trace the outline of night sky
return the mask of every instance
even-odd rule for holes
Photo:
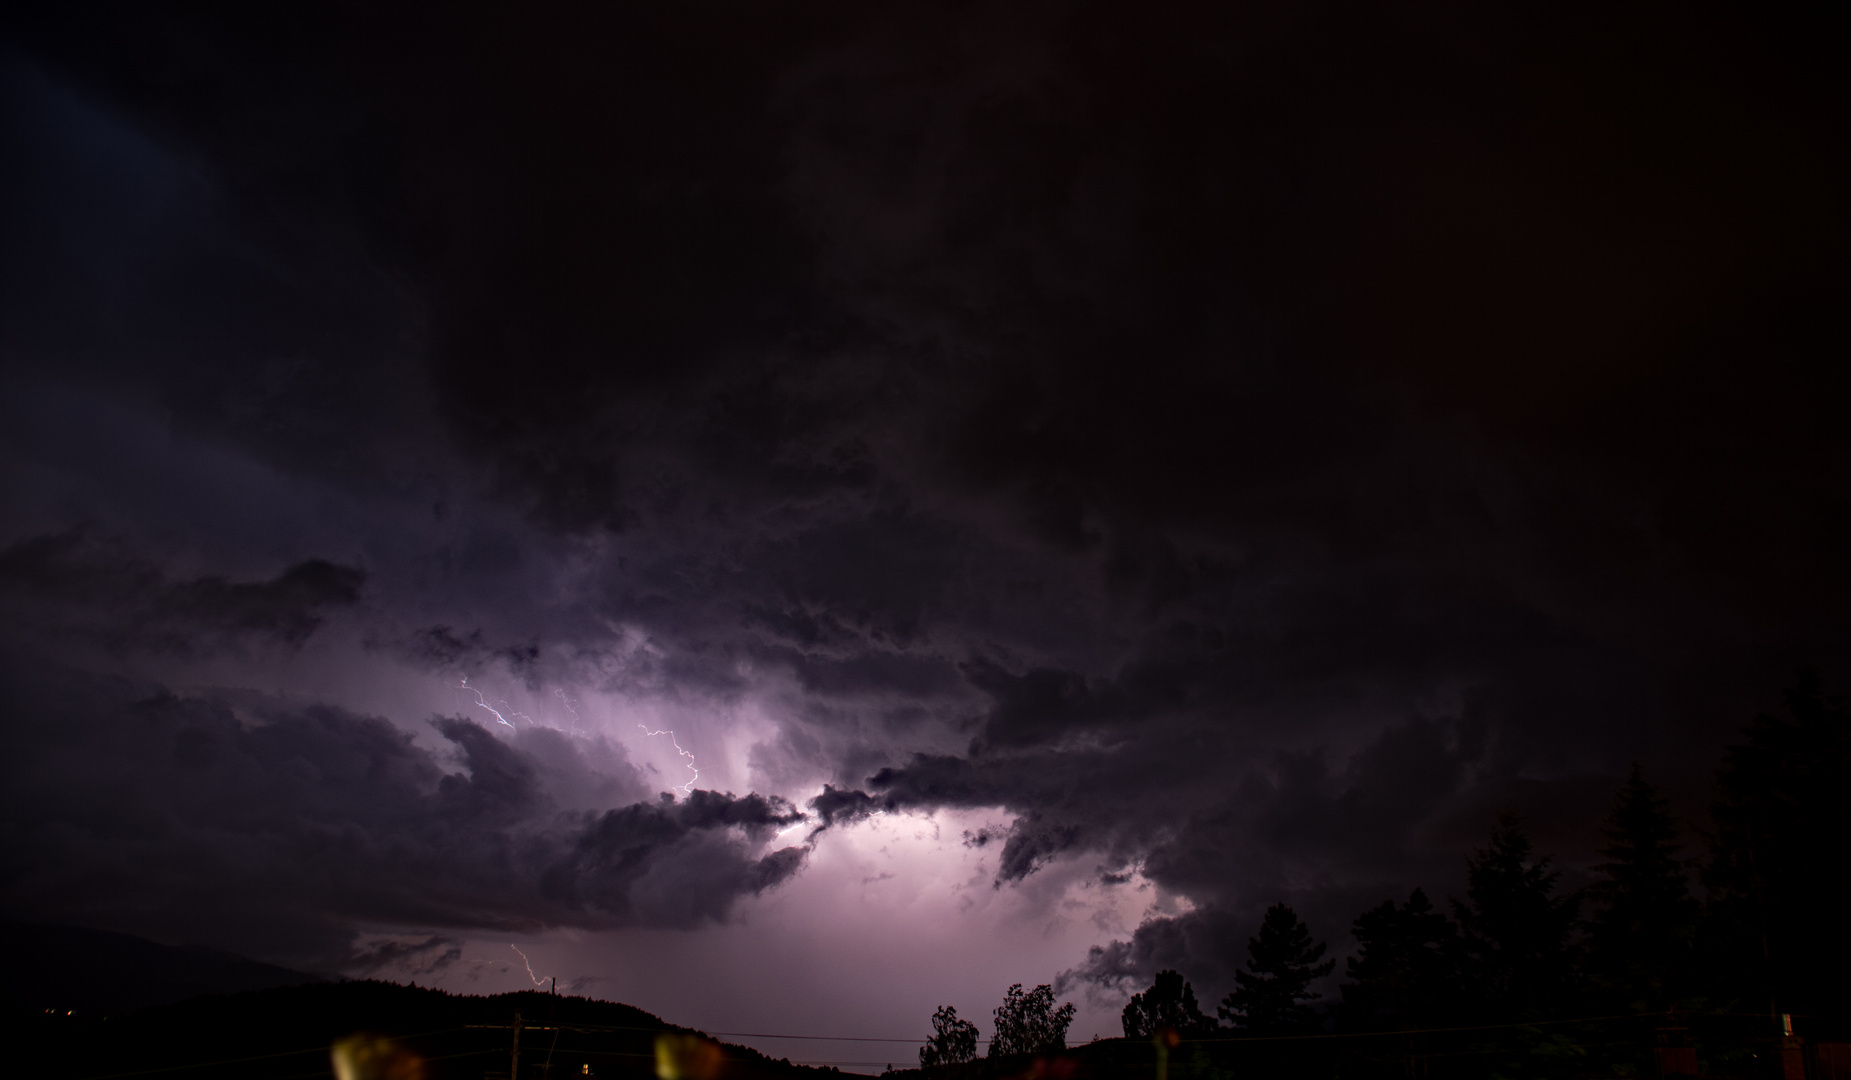
[[[1698,827],[1723,746],[1807,664],[1851,687],[1851,478],[1845,26],[1772,5],[675,3],[652,4],[16,4],[0,24],[0,914],[210,946],[297,967],[489,993],[541,978],[717,1031],[919,1036],[937,1004],[987,1024],[1009,983],[1050,983],[1080,1007],[1073,1036],[1115,1035],[1124,997],[1170,966],[1219,999],[1265,906],[1284,899],[1342,956],[1355,913],[1419,884],[1443,898],[1506,808],[1580,881],[1614,790],[1635,760]]]

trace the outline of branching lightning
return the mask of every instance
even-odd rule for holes
[[[538,726],[538,722],[526,714],[507,707],[509,702],[501,699],[499,709],[488,701],[479,689],[471,687],[466,676],[459,681],[459,688],[471,694],[477,706],[492,715],[497,722],[512,729],[519,729],[513,720],[526,719],[531,726]],[[669,737],[679,756],[686,759],[686,766],[691,772],[690,780],[683,785],[672,785],[691,797],[694,784],[700,779],[694,753],[680,746],[675,732],[671,729],[651,730],[644,723],[637,726],[649,737],[664,735]],[[572,728],[576,734],[579,727],[579,715],[575,704],[562,688],[554,690],[572,719]]]
[[[505,713],[490,705],[478,689],[469,685],[465,676],[459,684],[460,688],[466,690],[474,695],[476,704],[493,715],[498,722],[511,728],[518,728],[511,719],[527,719],[531,727],[538,723],[525,713],[510,709]],[[509,703],[502,699],[501,703],[505,708]]]
[[[563,705],[571,717],[571,726],[574,733],[579,732],[579,716],[575,705],[563,689],[556,688],[554,692],[560,699]]]
[[[677,785],[685,794],[691,796],[693,784],[698,780],[699,772],[695,764],[695,759],[692,753],[680,747],[673,730],[669,729],[650,731],[646,725],[638,724],[639,728],[643,729],[647,736],[668,735],[679,754],[688,760],[687,766],[693,774],[689,782],[683,785]]]
[[[547,985],[548,980],[536,975],[532,969],[531,962],[524,952],[512,944],[510,946],[522,959],[530,979],[534,985],[543,987]]]
[[[469,692],[475,697],[477,705],[493,715],[498,722],[514,729],[516,725],[509,721],[503,713],[487,703],[480,691],[468,685],[467,677],[462,677],[460,684],[460,688]]]

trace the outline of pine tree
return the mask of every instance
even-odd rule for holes
[[[1660,1011],[1677,1003],[1686,994],[1698,906],[1688,890],[1687,865],[1666,800],[1644,779],[1637,762],[1617,796],[1606,823],[1607,844],[1599,851],[1606,861],[1592,867],[1601,877],[1588,891],[1595,908],[1588,924],[1588,970],[1597,988],[1615,1007],[1639,1011]]]
[[[1225,996],[1217,1012],[1243,1033],[1255,1035],[1287,1035],[1315,1031],[1319,1024],[1317,1013],[1308,1005],[1322,996],[1311,990],[1309,984],[1334,970],[1335,959],[1320,962],[1328,947],[1322,942],[1313,943],[1309,929],[1288,905],[1277,903],[1266,910],[1258,936],[1249,940],[1247,970],[1235,972],[1237,989]]]
[[[1718,778],[1718,795],[1711,812],[1710,861],[1702,876],[1709,893],[1702,931],[1716,999],[1742,1008],[1801,1013],[1841,1013],[1851,1010],[1851,987],[1842,976],[1851,965],[1851,920],[1845,919],[1839,876],[1851,858],[1851,800],[1844,796],[1847,775],[1851,777],[1851,711],[1843,698],[1825,695],[1818,676],[1807,670],[1785,694],[1785,716],[1756,716],[1744,742],[1730,749]]]
[[[1550,857],[1532,858],[1532,844],[1518,816],[1513,812],[1502,814],[1489,843],[1468,860],[1468,903],[1453,902],[1460,926],[1467,984],[1487,1012],[1509,1018],[1529,1016],[1557,1005],[1567,992],[1573,969],[1570,935],[1578,914],[1578,897],[1554,895],[1559,874],[1550,869]]]
[[[1441,1020],[1458,995],[1459,936],[1457,926],[1443,913],[1436,910],[1422,889],[1415,888],[1403,905],[1388,901],[1358,917],[1352,930],[1359,946],[1358,954],[1346,960],[1347,983],[1340,987],[1347,1021],[1362,1029],[1424,1026]]]
[[[1147,1038],[1167,1028],[1184,1037],[1196,1036],[1214,1027],[1214,1022],[1201,1013],[1192,987],[1176,970],[1166,970],[1158,973],[1152,986],[1144,992],[1133,996],[1124,1008],[1121,1017],[1126,1038]]]

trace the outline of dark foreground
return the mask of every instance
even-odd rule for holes
[[[1163,1047],[1155,1040],[1105,1039],[1039,1058],[978,1062],[888,1073],[885,1080],[1288,1080],[1448,1080],[1474,1078],[1617,1080],[1624,1078],[1728,1077],[1746,1080],[1851,1080],[1851,1031],[1818,1017],[1793,1018],[1795,1035],[1783,1037],[1778,1023],[1765,1015],[1717,1014],[1671,1016],[1659,1014],[1542,1021],[1528,1025],[1464,1026],[1416,1031],[1334,1033],[1283,1039],[1243,1039],[1230,1034],[1185,1040]]]
[[[413,1073],[396,1072],[391,1080],[471,1080],[510,1074],[516,1013],[521,1019],[520,1077],[524,1080],[547,1077],[656,1078],[657,1039],[669,1035],[682,1080],[801,1080],[841,1074],[770,1059],[748,1048],[711,1042],[633,1007],[590,999],[530,992],[477,997],[375,981],[344,981],[204,997],[117,1016],[92,1016],[14,1009],[7,1016],[9,1062],[0,1072],[8,1076],[57,1078],[148,1077],[163,1080],[303,1080],[332,1076],[330,1045],[359,1032],[386,1037],[421,1063]]]
[[[669,1038],[671,1080],[816,1080],[839,1072],[794,1065],[742,1047],[713,1042],[628,1005],[535,992],[478,997],[374,981],[345,981],[209,996],[121,1015],[80,1015],[14,1008],[7,1014],[8,1075],[75,1080],[140,1077],[197,1080],[301,1080],[333,1076],[329,1050],[336,1041],[361,1033],[383,1036],[418,1060],[418,1070],[389,1080],[506,1080],[513,1062],[515,1014],[521,1022],[519,1080],[590,1077],[642,1080],[659,1076],[658,1040]],[[1796,1036],[1783,1040],[1763,1015],[1613,1017],[1410,1032],[1349,1033],[1276,1040],[1200,1037],[1165,1047],[1148,1040],[1104,1039],[1057,1054],[888,1073],[889,1080],[1258,1080],[1265,1078],[1560,1078],[1710,1076],[1765,1080],[1851,1080],[1851,1042],[1818,1019],[1796,1018]]]

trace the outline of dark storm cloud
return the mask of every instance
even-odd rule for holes
[[[0,611],[5,611],[10,633],[22,638],[65,637],[97,643],[114,650],[145,649],[192,652],[235,646],[241,639],[300,645],[320,626],[327,611],[356,603],[365,579],[363,571],[317,559],[291,566],[270,581],[236,582],[212,575],[177,581],[155,565],[118,548],[72,532],[23,540],[0,551]]]
[[[443,935],[432,934],[420,938],[379,940],[357,949],[352,953],[344,967],[358,975],[369,975],[385,969],[405,969],[418,974],[435,973],[451,966],[462,958],[462,943]]]
[[[1170,733],[1085,752],[1046,752],[988,760],[921,756],[905,767],[883,770],[869,780],[877,795],[830,790],[813,805],[826,821],[850,818],[871,808],[1004,806],[1022,813],[999,855],[999,881],[1019,880],[1053,857],[1075,850],[1100,851],[1139,861],[1150,878],[1195,898],[1215,896],[1241,880],[1269,888],[1345,875],[1371,880],[1419,858],[1418,830],[1455,805],[1473,772],[1460,758],[1450,725],[1429,720],[1392,727],[1336,771],[1320,751],[1264,753],[1202,725],[1172,725]],[[1137,789],[1126,788],[1127,775],[1140,778]]]
[[[1851,514],[1839,192],[1846,189],[1833,32],[1735,12],[1581,13],[1496,4],[1081,7],[634,5],[591,11],[476,12],[405,5],[260,11],[241,6],[19,10],[5,25],[38,74],[10,82],[9,137],[34,148],[6,171],[9,300],[8,365],[78,358],[87,379],[153,389],[183,427],[392,508],[363,534],[380,650],[432,670],[501,664],[536,683],[571,672],[616,692],[766,704],[779,729],[752,753],[763,777],[811,792],[824,829],[880,812],[1001,806],[1017,815],[994,864],[1005,887],[1058,859],[1094,860],[1108,884],[1134,868],[1197,906],[1092,957],[1074,975],[1105,983],[1179,965],[1214,986],[1269,901],[1290,898],[1324,935],[1418,880],[1441,892],[1500,807],[1518,803],[1568,857],[1628,758],[1696,790],[1720,740],[1801,660],[1842,664]],[[583,813],[610,786],[568,746],[445,725],[468,774],[378,742],[408,781],[355,793],[433,848],[462,820],[502,837],[393,892],[329,892],[315,918],[417,918],[434,925],[720,917],[735,898],[795,872],[802,855],[750,847],[790,812],[767,802],[639,804],[564,828],[547,801],[569,785]],[[117,591],[285,634],[317,610],[287,577],[252,587],[172,582]],[[427,551],[405,538],[484,511],[478,487],[526,515],[457,524]]]
[[[13,150],[0,165],[7,205],[0,219],[7,250],[0,262],[0,314],[7,328],[1,357],[14,383],[8,414],[10,457],[30,461],[79,435],[77,444],[61,450],[95,472],[135,473],[143,463],[116,457],[128,435],[91,408],[86,415],[46,415],[39,389],[60,381],[109,391],[188,430],[255,450],[262,459],[365,490],[396,479],[388,444],[402,437],[419,397],[407,358],[412,337],[402,296],[374,264],[359,256],[353,227],[325,215],[303,218],[282,205],[230,207],[223,176],[203,166],[197,151],[171,143],[86,95],[73,94],[61,75],[23,55],[12,45],[0,47],[0,135]],[[171,488],[159,492],[203,526],[226,532],[226,509]],[[7,18],[12,30],[33,17],[22,11]]]
[[[433,721],[451,753],[435,752],[386,720],[233,691],[179,697],[119,681],[14,670],[6,671],[8,762],[5,898],[10,908],[203,939],[235,939],[244,948],[332,964],[354,924],[509,930],[556,926],[693,926],[724,918],[737,899],[776,886],[802,865],[802,849],[765,850],[774,833],[803,819],[778,800],[700,791],[681,803],[650,799],[635,768],[610,745],[570,743],[557,732],[527,729],[505,740],[464,719]],[[387,964],[377,947],[355,954],[355,964]]]

